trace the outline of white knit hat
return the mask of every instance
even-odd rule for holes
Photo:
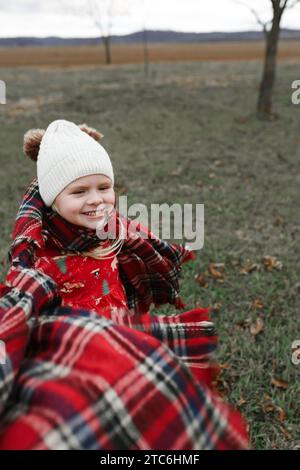
[[[39,150],[37,160],[37,175],[40,194],[46,206],[51,206],[57,196],[68,184],[81,177],[96,174],[102,174],[110,178],[114,185],[114,177],[113,170],[109,155],[103,147],[99,143],[73,123],[65,120],[56,120],[49,125],[42,139]]]

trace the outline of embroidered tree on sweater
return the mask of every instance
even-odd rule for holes
[[[104,277],[103,281],[102,288],[103,295],[108,295],[110,291],[109,286],[109,285],[106,279]]]
[[[66,257],[61,257],[63,258],[60,258],[56,260],[55,261],[58,266],[60,270],[63,274],[66,274],[67,270],[66,261]]]

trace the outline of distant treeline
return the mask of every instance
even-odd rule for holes
[[[147,33],[147,41],[150,43],[188,43],[226,41],[249,41],[262,40],[264,37],[263,32],[257,31],[233,32],[190,33],[171,31],[161,31],[149,30]],[[66,46],[77,46],[96,45],[101,42],[101,37],[91,38],[72,38],[50,37],[38,38],[40,37],[15,37],[11,38],[0,38],[0,47],[41,46],[55,46],[59,45]],[[111,43],[127,44],[139,43],[143,41],[143,31],[139,31],[131,34],[111,37]],[[300,39],[300,30],[281,29],[281,39]]]

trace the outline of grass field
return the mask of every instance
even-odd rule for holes
[[[162,44],[149,44],[149,58],[150,62],[168,61],[172,62],[201,60],[208,61],[223,61],[260,60],[264,54],[265,41],[229,42]],[[54,66],[67,67],[105,64],[104,47],[100,42],[98,46],[64,47],[30,47],[0,48],[0,65],[5,67],[22,66]],[[137,63],[143,62],[143,44],[131,44],[127,45],[117,44],[111,46],[112,63],[116,65],[120,64]],[[282,40],[279,46],[279,58],[287,60],[300,60],[300,40]]]
[[[117,187],[129,196],[129,203],[205,203],[205,243],[196,260],[183,268],[182,293],[188,307],[214,305],[213,318],[217,325],[220,337],[218,357],[223,369],[217,387],[248,419],[253,449],[292,449],[300,445],[300,366],[292,364],[292,342],[300,338],[299,308],[300,280],[299,252],[300,232],[299,188],[300,184],[300,106],[291,104],[291,82],[299,78],[299,61],[284,61],[279,63],[274,105],[281,119],[266,124],[255,120],[255,106],[261,66],[258,61],[217,62],[187,62],[151,64],[149,79],[145,81],[142,65],[80,68],[72,70],[4,67],[0,68],[0,78],[7,83],[7,105],[1,105],[0,202],[1,225],[0,236],[1,283],[8,268],[5,264],[10,235],[21,196],[35,173],[35,165],[22,155],[22,136],[31,127],[45,127],[54,119],[63,118],[97,127],[104,135],[103,144],[109,152],[114,165]],[[159,311],[166,313],[173,311],[169,306]]]

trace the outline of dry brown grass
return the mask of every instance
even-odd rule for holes
[[[149,44],[149,57],[151,62],[166,61],[202,61],[227,61],[252,60],[262,59],[264,51],[264,41],[254,41],[252,42],[221,42],[194,44]],[[23,66],[50,66],[69,67],[74,66],[97,65],[104,63],[104,53],[103,46],[100,44],[96,46],[66,47],[61,46],[55,47],[30,47],[0,48],[0,67]],[[114,64],[139,63],[143,61],[143,48],[141,44],[134,44],[130,45],[112,45],[112,59]],[[279,53],[279,59],[300,59],[300,40],[286,40],[280,42]]]

